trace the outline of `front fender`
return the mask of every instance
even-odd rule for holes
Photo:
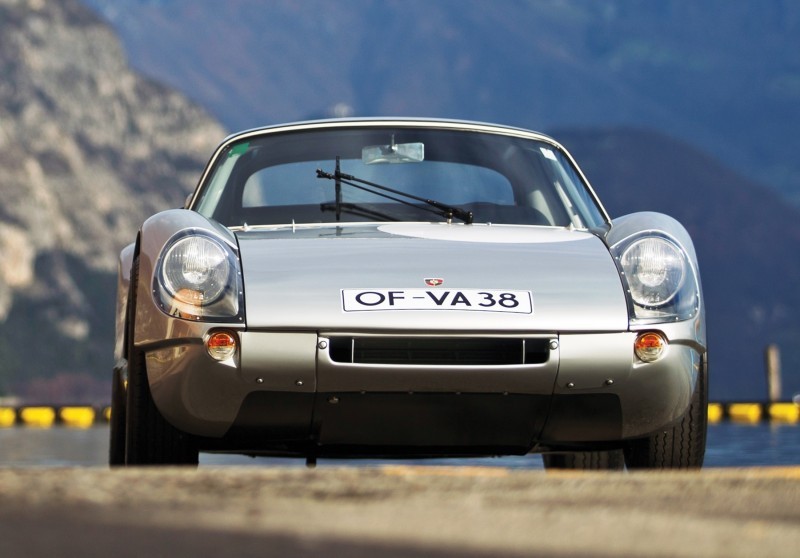
[[[611,227],[605,235],[606,244],[610,247],[619,244],[628,238],[648,232],[663,233],[675,240],[685,251],[696,271],[697,269],[697,258],[693,242],[689,234],[680,222],[667,215],[654,212],[639,212],[613,219]]]
[[[690,319],[667,321],[661,323],[653,322],[632,323],[630,327],[631,331],[658,330],[665,334],[670,343],[679,347],[679,352],[687,348],[691,349],[691,366],[683,366],[690,374],[689,385],[694,387],[701,360],[706,358],[707,348],[705,309],[698,261],[693,242],[688,232],[677,220],[664,214],[649,212],[642,212],[628,215],[615,219],[605,237],[607,245],[614,251],[613,247],[623,245],[630,239],[651,233],[668,237],[683,250],[693,271],[697,290],[697,311]],[[656,366],[644,365],[640,368],[657,368]]]
[[[115,325],[115,336],[114,359],[118,363],[122,360],[127,358],[126,338],[127,305],[130,282],[130,276],[136,243],[132,243],[124,248],[120,253],[118,263],[117,291]]]
[[[139,237],[138,257],[139,261],[139,273],[136,285],[137,290],[134,339],[134,345],[139,346],[155,343],[160,343],[173,338],[196,337],[211,325],[209,322],[201,323],[175,318],[164,313],[155,302],[152,289],[157,263],[163,249],[174,236],[185,231],[202,231],[231,246],[234,251],[238,251],[235,236],[226,228],[192,211],[180,209],[175,209],[159,213],[150,218],[143,224]]]

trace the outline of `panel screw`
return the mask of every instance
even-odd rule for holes
[[[558,341],[554,339],[555,340],[551,340],[549,346],[551,350],[557,350],[559,346],[559,345]]]
[[[571,389],[575,387],[575,384],[572,382],[570,382],[566,384],[567,389],[568,388]]]
[[[339,402],[339,398],[335,396],[332,396],[328,398],[328,402],[331,404],[338,404]]]
[[[304,384],[303,380],[296,380],[295,385],[298,386],[303,386]]]
[[[327,343],[325,340],[321,340],[318,344],[318,348],[321,350],[323,350],[327,348]]]
[[[257,378],[256,381],[256,383],[261,384],[264,382],[263,378]]]
[[[605,381],[605,385],[610,386],[614,384],[614,380],[612,379],[608,379]]]

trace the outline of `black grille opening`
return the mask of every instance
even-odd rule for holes
[[[540,338],[526,339],[492,338],[430,338],[342,337],[331,339],[329,353],[333,362],[368,364],[487,366],[500,365],[540,364],[549,360],[549,340]]]

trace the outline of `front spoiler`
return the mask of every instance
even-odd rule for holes
[[[702,348],[689,343],[673,342],[664,358],[652,364],[636,362],[632,349],[635,332],[552,335],[551,356],[542,364],[502,366],[403,366],[344,364],[332,361],[327,336],[312,332],[238,332],[242,348],[234,360],[221,363],[209,358],[200,340],[181,340],[181,345],[145,350],[149,383],[157,408],[174,427],[199,437],[202,449],[260,454],[443,455],[519,454],[540,449],[592,445],[597,447],[647,435],[678,421],[689,407],[700,365]]]

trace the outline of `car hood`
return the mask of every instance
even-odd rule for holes
[[[244,283],[247,328],[335,331],[393,330],[475,332],[509,331],[550,332],[573,331],[621,331],[628,328],[627,306],[618,271],[604,243],[589,232],[545,227],[412,223],[275,228],[237,232]],[[407,305],[392,306],[375,304],[390,291]],[[360,293],[369,293],[358,299],[371,304],[358,307],[354,300]],[[410,303],[419,298],[420,307]]]

